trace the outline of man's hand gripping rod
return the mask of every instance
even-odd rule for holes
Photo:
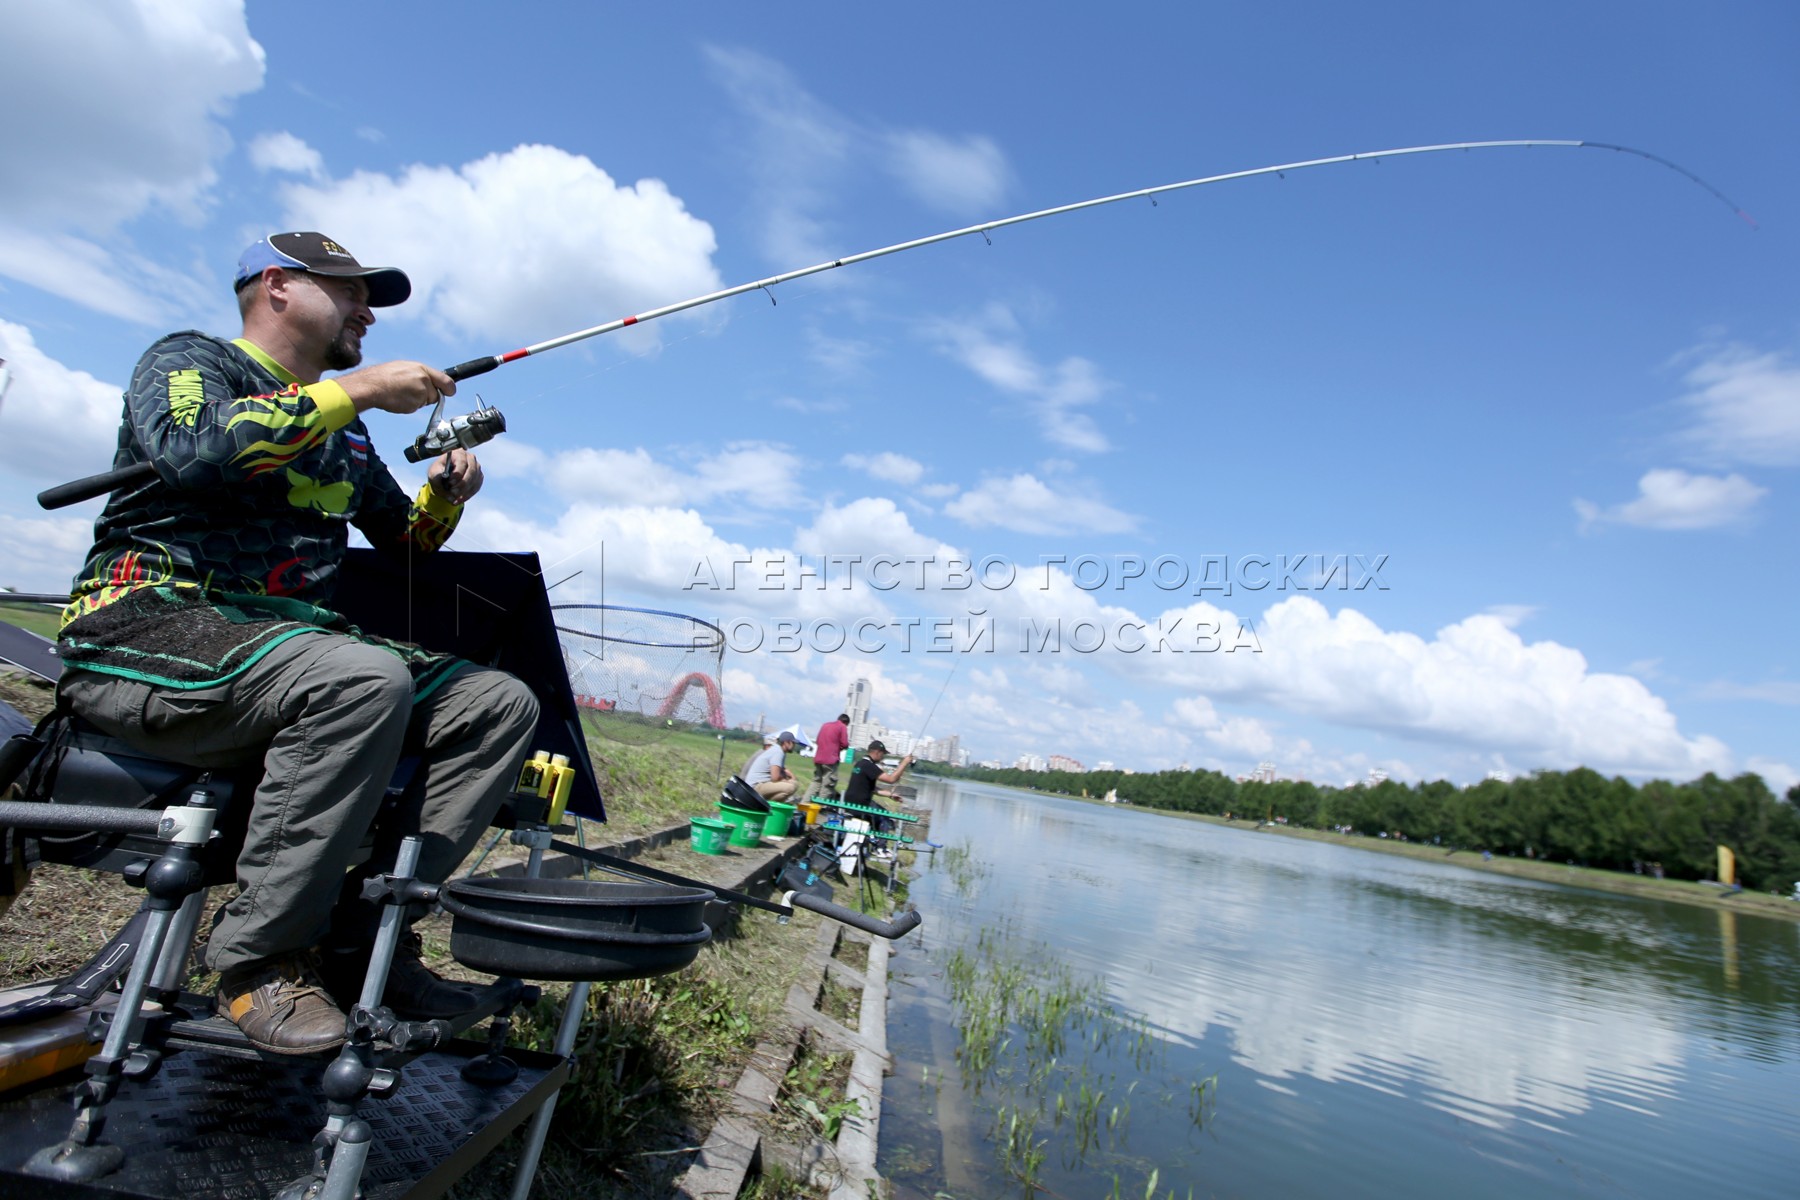
[[[427,422],[427,431],[404,450],[408,462],[419,462],[458,448],[471,449],[506,431],[505,418],[497,408],[483,406],[470,413],[445,420],[441,416],[446,398],[441,395]],[[154,463],[146,461],[66,483],[39,492],[37,499],[42,509],[53,510],[113,492],[142,486],[157,478]],[[445,372],[454,382],[489,371],[500,363],[497,358],[475,359],[449,368]]]

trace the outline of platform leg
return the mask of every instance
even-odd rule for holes
[[[530,1193],[559,1095],[551,1094],[534,1117],[526,1138],[510,1200],[526,1200]],[[555,1042],[554,1053],[568,1059],[572,1054],[591,986],[590,982],[582,981],[572,987]]]
[[[205,904],[206,896],[203,890],[186,897],[172,924],[148,990],[160,999],[179,993],[185,980],[185,969]]]
[[[377,934],[370,956],[370,965],[366,974],[360,1000],[362,1006],[372,1010],[380,1005],[385,989],[389,970],[402,933],[406,915],[403,903],[384,903],[380,916]],[[417,836],[403,838],[396,857],[396,863],[390,877],[397,881],[411,881],[415,875],[423,843]]]
[[[401,1068],[376,1066],[376,1037],[388,1037],[398,1048],[406,1031],[416,1031],[422,1040],[419,1049],[434,1046],[446,1027],[434,1022],[402,1023],[394,1020],[392,1012],[380,1006],[394,954],[405,923],[405,909],[423,843],[417,836],[402,838],[392,873],[368,880],[363,895],[370,900],[379,896],[384,905],[360,996],[348,1015],[345,1044],[321,1076],[320,1089],[326,1103],[327,1120],[316,1140],[313,1173],[292,1182],[279,1192],[276,1200],[356,1200],[372,1134],[368,1125],[355,1115],[358,1106],[368,1095],[386,1096],[401,1084]]]
[[[323,1185],[317,1196],[317,1200],[356,1200],[360,1195],[360,1181],[371,1148],[372,1132],[369,1126],[361,1120],[351,1120],[342,1128],[332,1152],[330,1165]]]
[[[132,962],[100,1052],[87,1060],[87,1077],[73,1096],[76,1115],[65,1140],[39,1150],[23,1165],[26,1173],[66,1181],[94,1180],[111,1173],[124,1161],[122,1149],[99,1142],[106,1118],[106,1109],[127,1074],[146,1075],[156,1070],[160,1052],[144,1047],[132,1050],[143,1029],[141,1007],[171,931],[187,899],[203,888],[203,872],[194,855],[209,837],[215,813],[216,799],[204,783],[192,793],[178,818],[174,809],[165,809],[164,825],[174,839],[144,874],[144,885],[149,895],[149,916],[141,945],[135,948]]]

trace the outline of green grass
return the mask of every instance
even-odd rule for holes
[[[60,621],[60,611],[40,605],[27,606],[18,604],[0,602],[0,621],[4,621],[51,640],[57,637]]]
[[[724,777],[720,773],[720,742],[715,734],[677,730],[664,734],[649,730],[651,741],[616,741],[602,735],[607,726],[589,721],[587,743],[609,816],[605,828],[607,840],[619,840],[661,829],[699,815],[716,815],[721,781],[743,766],[733,758],[747,757],[740,742],[725,742]]]

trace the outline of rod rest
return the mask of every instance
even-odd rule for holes
[[[0,827],[44,831],[117,833],[155,837],[162,819],[162,810],[110,809],[93,806],[16,802],[0,802]]]
[[[182,803],[180,798],[205,776],[221,815],[216,831],[227,844],[204,853],[207,887],[235,880],[234,850],[248,813],[232,801],[237,788],[253,789],[253,780],[228,773],[209,773],[203,768],[147,754],[75,717],[58,723],[21,781],[30,813],[0,821],[39,833],[38,852],[43,861],[118,873],[155,858],[164,851],[156,832],[161,809]]]

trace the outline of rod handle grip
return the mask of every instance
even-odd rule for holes
[[[41,508],[51,511],[116,491],[150,482],[157,477],[154,464],[146,461],[122,468],[72,481],[46,489],[38,494],[37,499]]]
[[[785,897],[791,907],[809,910],[877,936],[896,941],[922,924],[922,914],[916,909],[909,910],[892,921],[882,921],[870,915],[797,891]]]
[[[454,365],[445,369],[445,373],[454,381],[458,381],[489,372],[502,365],[503,360],[496,356],[486,356]]]

